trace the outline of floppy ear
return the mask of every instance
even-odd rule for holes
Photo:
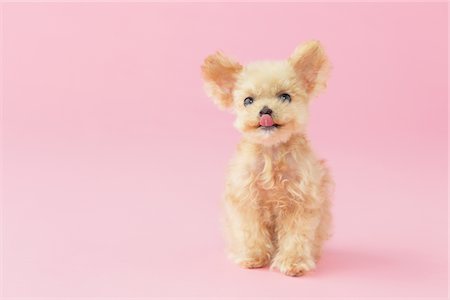
[[[216,53],[207,57],[204,62],[201,68],[207,94],[222,108],[230,108],[233,102],[232,93],[236,80],[237,76],[242,69],[242,66],[237,62],[227,57],[220,52],[216,52]]]
[[[326,82],[331,68],[327,57],[323,48],[319,42],[313,40],[305,43],[296,48],[296,49],[289,59],[290,64],[292,65],[297,75],[297,76],[308,95],[313,96],[326,87]]]

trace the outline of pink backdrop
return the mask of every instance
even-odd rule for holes
[[[3,118],[2,277],[4,297],[92,296],[138,297],[163,296],[342,296],[447,296],[447,4],[356,4],[296,3],[284,4],[226,4],[140,3],[54,4],[3,4]],[[285,59],[298,43],[312,38],[322,40],[334,65],[328,90],[313,102],[310,135],[317,152],[329,161],[336,183],[334,205],[335,231],[317,271],[302,278],[288,278],[275,271],[239,269],[225,258],[219,224],[219,203],[226,165],[240,136],[232,127],[232,115],[219,111],[203,93],[199,67],[206,55],[221,49],[244,63],[256,59]]]

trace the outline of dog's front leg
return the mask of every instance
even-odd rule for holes
[[[236,263],[245,268],[256,268],[263,267],[269,264],[273,250],[270,231],[267,224],[264,219],[264,215],[255,203],[258,202],[249,200],[257,200],[247,198],[245,202],[232,196],[227,196],[225,200],[225,228],[228,240],[229,257]]]
[[[272,262],[272,267],[276,267],[283,273],[290,276],[299,276],[306,272],[315,268],[314,249],[315,236],[321,217],[320,209],[306,209],[298,205],[294,205],[289,209],[285,210],[282,214],[278,215],[277,224],[278,251]]]

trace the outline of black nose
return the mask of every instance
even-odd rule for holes
[[[272,110],[267,106],[264,106],[259,113],[261,117],[264,113],[265,114],[271,115],[272,114]]]

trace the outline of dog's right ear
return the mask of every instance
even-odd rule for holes
[[[216,52],[216,53],[207,57],[204,62],[201,68],[207,94],[222,108],[226,109],[231,107],[233,102],[232,93],[238,75],[241,71],[243,67],[237,62],[232,59],[227,57],[220,52]]]

